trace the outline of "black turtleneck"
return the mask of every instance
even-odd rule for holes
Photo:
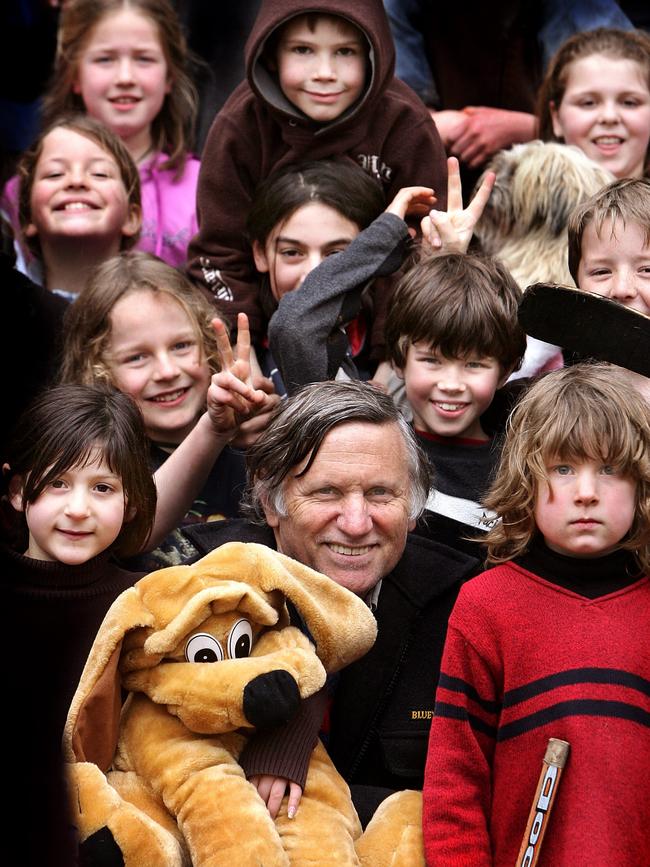
[[[121,592],[132,586],[141,575],[121,569],[110,558],[109,552],[104,552],[84,564],[72,566],[60,563],[35,560],[2,546],[0,550],[1,583],[8,617],[8,626],[14,662],[9,674],[16,679],[15,688],[22,696],[22,711],[37,715],[59,741],[68,709],[96,633],[109,607]]]
[[[548,548],[542,537],[538,535],[533,540],[527,552],[515,559],[516,564],[556,585],[590,599],[608,595],[636,582],[642,577],[642,572],[633,553],[625,550],[619,550],[601,557],[591,558],[574,557],[558,553]]]

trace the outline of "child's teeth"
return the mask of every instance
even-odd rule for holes
[[[164,395],[160,395],[153,398],[154,402],[170,402],[177,399],[184,393],[182,389],[174,393]]]

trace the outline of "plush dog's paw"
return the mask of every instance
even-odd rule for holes
[[[380,804],[361,837],[356,842],[356,851],[362,867],[424,867],[425,863],[422,828],[422,796],[420,791],[404,790],[392,794]]]
[[[103,827],[91,835],[79,846],[78,859],[78,867],[124,867],[125,862],[120,848],[116,842],[112,833],[107,827]]]
[[[82,867],[173,867],[186,867],[188,860],[185,852],[177,839],[154,819],[136,806],[123,799],[111,785],[99,768],[91,763],[75,763],[67,766],[71,813],[71,820],[77,832]]]
[[[291,674],[283,670],[275,670],[258,676],[251,680],[244,688],[243,703],[243,709],[247,720],[258,729],[271,728],[286,723],[297,711],[301,700],[298,685]]]

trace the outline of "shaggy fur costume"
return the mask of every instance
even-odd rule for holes
[[[486,169],[496,173],[495,186],[475,232],[485,253],[498,257],[506,266],[522,290],[534,283],[556,283],[570,286],[574,284],[568,269],[567,223],[573,208],[614,179],[611,174],[592,161],[578,148],[554,142],[531,141],[496,153]],[[558,352],[559,347],[529,339],[525,360],[517,376],[532,376]]]

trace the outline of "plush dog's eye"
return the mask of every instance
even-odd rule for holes
[[[229,633],[228,640],[228,654],[230,659],[249,657],[252,645],[252,629],[250,624],[247,620],[243,619],[236,622]]]
[[[223,650],[218,640],[211,635],[206,633],[198,633],[190,638],[186,645],[185,652],[185,656],[188,662],[199,663],[212,663],[224,660],[224,655]]]

